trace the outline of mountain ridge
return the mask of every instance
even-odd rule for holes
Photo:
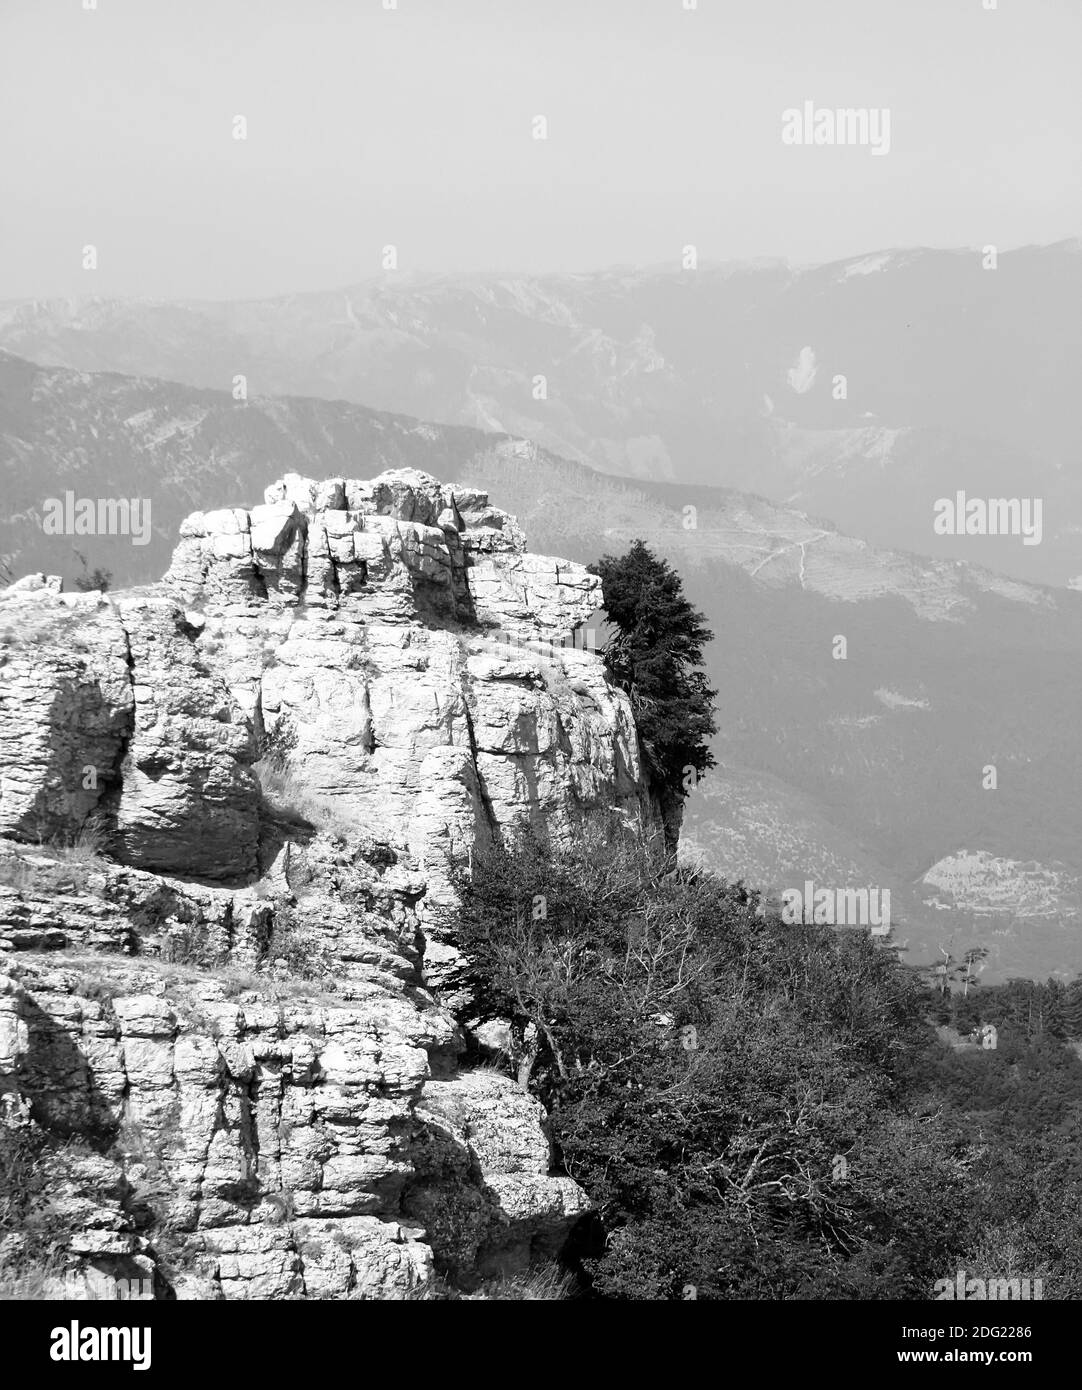
[[[243,376],[248,393],[344,400],[425,420],[507,432],[608,473],[681,482],[721,483],[802,507],[878,544],[945,558],[974,559],[1017,577],[1062,586],[1082,575],[1082,482],[1074,476],[1073,363],[1082,351],[1082,332],[1062,309],[1074,291],[1082,300],[1082,261],[1071,241],[999,252],[992,270],[981,251],[892,248],[815,266],[745,263],[544,275],[475,274],[387,275],[339,289],[236,301],[27,301],[0,305],[0,346],[36,361],[83,370],[114,370],[228,391]],[[1045,499],[1046,531],[1041,546],[1022,546],[1017,537],[941,536],[932,531],[933,503],[961,488],[984,497],[1030,492]]]

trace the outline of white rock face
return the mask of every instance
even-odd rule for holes
[[[607,681],[599,658],[570,644],[601,603],[600,580],[572,562],[527,554],[519,527],[477,490],[446,487],[424,473],[404,469],[370,480],[286,478],[268,488],[264,505],[193,514],[184,524],[172,565],[162,584],[116,598],[58,595],[41,576],[0,594],[0,658],[5,660],[0,713],[0,834],[70,837],[96,808],[109,820],[121,858],[148,869],[212,879],[252,877],[258,861],[258,789],[251,771],[260,737],[275,729],[291,743],[287,780],[306,803],[412,855],[438,899],[450,870],[500,831],[524,819],[558,839],[601,814],[641,827],[652,822],[628,700]]]
[[[49,1157],[51,1212],[70,1232],[63,1254],[95,1258],[98,1267],[127,1278],[127,1263],[151,1247],[137,1209],[149,1201],[164,1231],[152,1232],[159,1274],[182,1297],[272,1298],[279,1297],[402,1298],[424,1282],[432,1272],[433,1252],[422,1227],[400,1215],[403,1188],[416,1177],[411,1145],[414,1106],[430,1070],[430,1049],[447,1042],[455,1026],[432,1002],[372,989],[365,1001],[336,1005],[319,995],[276,1004],[254,991],[229,999],[222,980],[179,980],[132,962],[103,966],[93,1000],[84,994],[87,967],[26,956],[5,962],[15,974],[0,976],[0,1092],[25,1098],[45,1131],[84,1136],[109,1149],[91,1168],[73,1167],[63,1152]],[[122,1200],[121,1174],[142,1199],[134,1205]]]
[[[607,680],[599,657],[570,646],[577,629],[601,604],[600,580],[572,562],[530,555],[517,525],[476,490],[446,488],[426,475],[405,469],[365,482],[338,478],[321,483],[292,474],[266,490],[267,503],[248,512],[231,510],[190,517],[162,589],[204,623],[192,644],[260,734],[277,728],[290,740],[289,778],[307,800],[380,840],[406,849],[429,878],[429,894],[439,896],[451,868],[465,864],[473,850],[524,818],[553,836],[570,835],[588,818],[612,812],[638,826],[651,821],[629,702]]]
[[[551,1146],[544,1130],[544,1109],[507,1077],[483,1069],[446,1080],[427,1081],[416,1114],[424,1123],[424,1138],[415,1155],[421,1179],[407,1194],[406,1207],[425,1227],[444,1261],[452,1268],[504,1274],[523,1272],[539,1254],[555,1255],[576,1220],[591,1209],[584,1193],[570,1177],[553,1176]],[[491,1244],[492,1231],[509,1222],[519,1234],[515,1242]],[[480,1191],[463,1180],[471,1169],[479,1175]]]
[[[528,554],[520,528],[482,494],[407,469],[370,480],[285,478],[269,487],[261,505],[191,515],[163,582],[118,596],[62,594],[41,575],[1,593],[0,598],[0,979],[0,1123],[40,1126],[49,1136],[93,1136],[95,1152],[49,1151],[50,1199],[71,1268],[153,1281],[182,1298],[407,1298],[438,1268],[465,1283],[554,1255],[588,1205],[578,1185],[555,1169],[541,1106],[499,1073],[457,1071],[464,1040],[450,1011],[431,993],[452,953],[437,929],[456,872],[496,837],[526,826],[557,841],[594,825],[640,835],[660,826],[643,777],[631,708],[594,653],[569,644],[602,603],[600,581],[577,564]],[[63,851],[94,817],[113,860],[85,862]]]

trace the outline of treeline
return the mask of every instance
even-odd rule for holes
[[[1052,979],[1042,983],[1016,978],[1002,985],[940,995],[935,1002],[934,1011],[937,1020],[963,1033],[971,1032],[984,1023],[990,1023],[1015,1043],[1024,1040],[1031,1043],[1043,1038],[1082,1041],[1082,976],[1068,983]],[[973,951],[963,959],[962,966],[968,963],[968,956],[981,954]]]
[[[1082,1298],[1082,1050],[1082,981],[1041,983],[1015,979],[1003,985],[931,997],[929,1015],[943,1028],[951,1028],[950,1045],[928,1053],[926,1077],[929,1092],[939,1098],[945,1117],[958,1128],[977,1157],[972,1169],[974,1189],[973,1214],[985,1261],[1001,1263],[1009,1258],[1018,1272],[1045,1278],[1045,1298]]]

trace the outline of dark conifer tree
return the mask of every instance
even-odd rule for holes
[[[1067,1036],[1074,1039],[1082,1039],[1082,977],[1078,977],[1067,985],[1062,1008],[1062,1013]]]
[[[640,539],[621,557],[604,556],[591,570],[602,578],[605,611],[616,631],[602,653],[614,681],[629,695],[649,772],[660,801],[670,847],[674,848],[685,798],[701,776],[717,764],[707,742],[716,731],[713,708],[716,691],[710,687],[703,669],[703,648],[713,638],[701,613],[684,598],[681,578],[666,561],[654,555]]]

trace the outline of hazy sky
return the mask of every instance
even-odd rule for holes
[[[0,0],[0,298],[98,294],[230,298],[334,287],[379,274],[381,247],[395,244],[401,270],[565,270],[677,260],[688,242],[705,261],[766,255],[818,261],[894,245],[1010,245],[1053,241],[1082,233],[1079,97],[1082,0],[949,0],[697,0],[529,0],[376,0],[96,0]],[[782,112],[810,100],[818,107],[889,108],[891,152],[782,144]],[[98,270],[82,269],[82,247],[97,246]],[[534,116],[547,117],[548,140],[532,139]],[[248,139],[233,139],[234,116],[247,118]]]

